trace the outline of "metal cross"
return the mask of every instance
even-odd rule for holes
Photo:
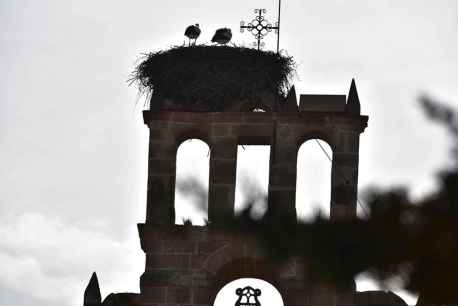
[[[273,30],[279,35],[279,22],[276,22],[274,26],[265,19],[263,15],[268,10],[264,9],[255,9],[254,11],[257,16],[246,26],[244,21],[240,21],[240,31],[243,33],[246,28],[251,34],[255,36],[257,42],[254,43],[255,47],[257,45],[258,50],[260,50],[260,47],[266,45],[261,41],[267,34]],[[277,53],[278,51],[278,40],[277,42]]]

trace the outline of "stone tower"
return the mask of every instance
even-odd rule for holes
[[[266,251],[250,233],[230,232],[218,226],[234,216],[234,206],[237,152],[237,145],[267,145],[271,146],[268,197],[268,217],[275,222],[296,222],[295,200],[297,156],[300,145],[310,139],[321,139],[327,142],[333,150],[330,214],[331,219],[351,219],[356,217],[358,176],[359,142],[360,135],[367,126],[368,117],[360,115],[360,104],[354,79],[348,95],[301,95],[298,106],[294,86],[286,99],[264,95],[248,103],[241,101],[235,102],[224,109],[214,112],[178,107],[169,101],[159,101],[160,107],[143,112],[144,121],[150,130],[148,161],[147,206],[145,223],[138,225],[141,246],[146,255],[145,271],[140,278],[140,294],[120,293],[108,295],[102,303],[96,273],[92,276],[84,295],[84,306],[110,305],[137,306],[212,306],[218,291],[227,283],[240,278],[257,278],[269,282],[277,288],[287,306],[337,305],[350,306],[386,305],[393,306],[407,306],[395,293],[378,291],[356,292],[354,282],[345,289],[308,284],[304,270],[308,263],[303,258],[291,257],[281,265],[272,262]],[[210,161],[208,215],[209,226],[176,225],[174,200],[177,149],[182,142],[192,138],[197,138],[207,143],[211,150]],[[252,112],[262,108],[265,112]],[[164,99],[153,95],[152,99]]]
[[[270,216],[284,222],[296,222],[295,200],[297,156],[300,145],[308,139],[318,138],[326,141],[333,150],[331,189],[331,218],[356,218],[359,137],[367,125],[368,117],[360,115],[360,104],[354,80],[348,95],[301,95],[298,107],[293,89],[281,108],[272,106],[272,100],[260,100],[258,104],[251,107],[267,110],[263,112],[254,112],[250,109],[231,109],[218,112],[195,112],[184,109],[144,111],[144,121],[150,130],[146,223],[138,225],[142,249],[146,255],[145,271],[140,279],[141,305],[190,305],[212,305],[217,292],[230,281],[244,277],[260,278],[273,284],[280,292],[287,306],[316,305],[354,305],[354,287],[345,292],[338,292],[332,288],[308,289],[304,286],[303,261],[299,258],[292,258],[284,265],[279,267],[271,263],[263,250],[249,234],[243,235],[231,234],[212,226],[206,227],[175,225],[174,198],[177,148],[186,139],[197,138],[207,143],[211,150],[209,184],[208,219],[210,225],[217,225],[234,215],[234,204],[237,152],[237,145],[269,145],[271,149],[268,206]]]

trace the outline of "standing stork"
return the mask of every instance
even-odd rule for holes
[[[188,46],[192,45],[191,44],[191,41],[194,40],[194,44],[195,46],[197,38],[200,36],[201,32],[200,28],[198,23],[194,24],[196,25],[191,25],[187,27],[184,34],[189,40]]]
[[[227,44],[231,39],[232,38],[232,34],[231,29],[227,28],[223,28],[216,30],[216,31],[211,41],[214,42],[219,43],[217,44],[223,45]]]

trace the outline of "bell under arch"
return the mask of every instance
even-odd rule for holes
[[[279,291],[273,285],[266,281],[258,278],[239,278],[226,284],[218,291],[213,304],[215,306],[283,306],[284,304],[283,299]]]

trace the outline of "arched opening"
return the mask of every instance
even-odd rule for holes
[[[331,186],[332,150],[328,143],[322,140],[316,139],[309,139],[301,145],[298,152],[297,167],[296,194],[296,209],[298,220],[304,222],[312,220],[319,212],[324,218],[329,218],[330,214]]]
[[[240,278],[226,284],[217,294],[213,305],[218,306],[283,306],[283,300],[279,291],[271,284],[266,281],[256,278]]]
[[[270,146],[266,145],[239,145],[237,153],[236,179],[235,192],[235,200],[234,207],[236,216],[245,210],[250,209],[250,214],[252,218],[257,219],[261,218],[267,210],[267,198],[269,179],[269,168]]]
[[[208,199],[210,148],[206,143],[198,139],[188,139],[180,144],[177,150],[176,169],[175,198],[175,224],[182,224],[190,222],[194,225],[204,225],[208,219]]]

